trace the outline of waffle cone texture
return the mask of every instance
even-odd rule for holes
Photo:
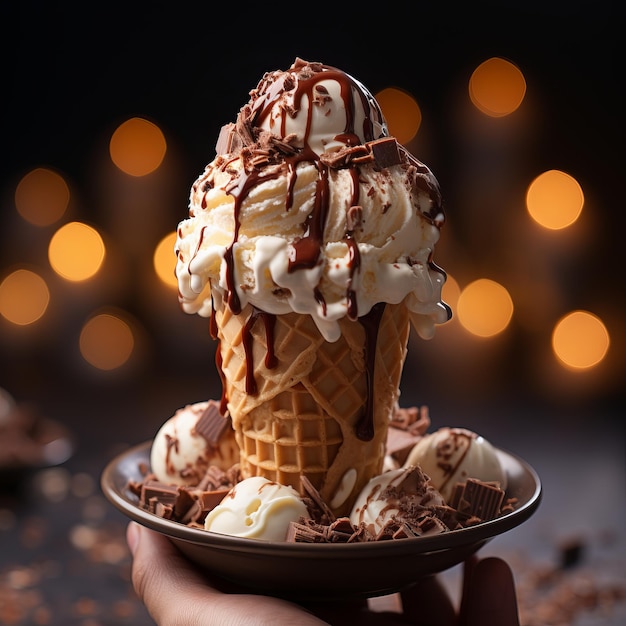
[[[377,338],[367,338],[363,324],[344,318],[341,322],[341,338],[335,342],[326,342],[310,316],[292,313],[275,316],[273,333],[268,334],[262,316],[251,320],[254,310],[248,305],[236,316],[226,304],[215,311],[225,395],[240,451],[242,477],[261,476],[293,487],[305,494],[300,478],[305,475],[337,516],[348,515],[356,498],[366,483],[382,470],[389,422],[399,395],[399,385],[406,354],[410,323],[406,306],[387,304],[381,318]],[[357,424],[366,411],[368,388],[367,345],[376,346],[372,381],[373,405],[373,438],[364,442],[357,437]],[[273,340],[273,353],[276,358],[275,366],[267,368],[268,338]],[[257,393],[247,393],[247,378],[253,372]]]

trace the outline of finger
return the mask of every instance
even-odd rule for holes
[[[483,626],[487,624],[497,624],[501,626],[519,626],[519,620],[516,593],[512,571],[506,562],[496,557],[490,557],[481,560],[470,566],[471,570],[462,605],[460,620],[461,626]]]
[[[413,623],[427,624],[431,626],[452,626],[456,624],[457,614],[449,595],[441,581],[435,576],[428,576],[409,588],[401,591],[401,595],[404,619]]]
[[[136,592],[152,617],[158,625],[211,626],[225,626],[248,623],[263,625],[294,624],[305,626],[319,626],[324,623],[297,605],[276,598],[246,594],[223,593],[205,576],[198,571],[167,538],[160,534],[131,522],[127,530],[128,543],[133,554],[132,581]]]
[[[464,561],[463,567],[462,590],[459,611],[461,621],[467,611],[466,608],[467,599],[469,596],[470,582],[472,579],[475,567],[478,562],[478,557],[474,554]]]
[[[127,530],[127,538],[133,557],[131,576],[135,591],[157,623],[164,623],[168,620],[175,624],[179,617],[178,613],[182,610],[186,611],[197,602],[205,603],[212,593],[219,593],[206,585],[204,580],[166,537],[131,522]]]

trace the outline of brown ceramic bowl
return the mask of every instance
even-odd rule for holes
[[[103,473],[101,483],[105,495],[117,508],[133,520],[165,535],[195,564],[226,580],[241,586],[247,592],[287,597],[302,601],[322,601],[389,594],[404,588],[422,577],[442,571],[462,562],[495,536],[510,530],[527,520],[538,507],[541,496],[541,484],[536,472],[523,460],[508,452],[498,449],[498,455],[507,473],[508,481],[506,497],[518,499],[515,510],[498,518],[475,526],[427,537],[348,544],[317,544],[274,542],[235,537],[188,527],[179,523],[163,519],[140,508],[135,497],[126,488],[129,480],[141,480],[140,464],[149,464],[150,441],[123,452],[109,463]]]

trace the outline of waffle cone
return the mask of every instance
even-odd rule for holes
[[[295,488],[304,495],[301,476],[307,477],[337,516],[348,515],[355,499],[368,480],[382,471],[389,422],[397,399],[409,332],[409,315],[404,305],[387,305],[381,319],[377,340],[368,342],[363,325],[357,321],[341,320],[341,338],[335,342],[326,342],[310,316],[291,313],[268,317],[276,322],[272,333],[268,334],[262,315],[253,320],[254,311],[249,305],[237,316],[226,306],[215,310],[225,394],[240,452],[242,477],[260,475]],[[367,441],[357,438],[357,424],[366,411],[368,392],[366,354],[368,344],[376,347],[372,385],[373,393],[373,437]],[[268,337],[272,338],[276,365],[267,367]],[[256,393],[248,393],[248,378],[253,373]]]

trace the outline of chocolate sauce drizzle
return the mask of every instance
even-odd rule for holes
[[[264,323],[267,348],[264,364],[267,369],[273,369],[277,364],[277,359],[274,350],[274,330],[276,317],[253,306],[252,312],[244,327],[242,335],[242,342],[244,347],[246,360],[246,394],[255,395],[259,392],[254,375],[253,344],[252,327],[260,317]]]
[[[366,378],[367,391],[366,402],[363,414],[357,423],[356,428],[356,434],[358,438],[364,441],[370,441],[374,435],[374,420],[373,415],[374,405],[373,401],[374,385],[374,375],[376,348],[380,324],[385,308],[385,303],[378,303],[372,307],[369,313],[358,318],[365,331],[366,345],[365,343]]]
[[[438,443],[436,450],[437,466],[441,468],[444,473],[445,478],[440,488],[443,491],[449,482],[463,462],[469,452],[472,445],[474,445],[475,435],[465,431],[460,431],[452,429],[448,438]],[[463,448],[464,440],[467,444],[459,457],[454,464],[451,461],[452,457],[458,450]]]

